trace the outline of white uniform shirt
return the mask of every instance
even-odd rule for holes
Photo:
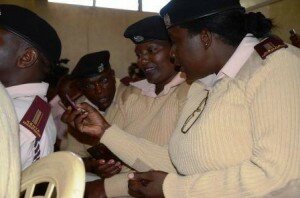
[[[28,84],[24,84],[10,87],[7,87],[7,91],[12,99],[18,118],[18,123],[22,119],[25,114],[36,96],[40,97],[46,101],[46,94],[48,87],[48,83],[32,83]],[[34,142],[36,137],[33,133],[23,126],[19,124],[20,128],[20,143],[21,161],[22,171],[27,167],[33,163],[34,153]],[[41,139],[40,142],[40,158],[41,158],[53,152],[56,139],[56,134],[57,134],[55,125],[53,119],[52,115],[50,114]]]
[[[258,44],[260,41],[255,37],[251,34],[247,34],[243,39],[233,54],[227,62],[223,67],[218,73],[216,76],[216,74],[212,74],[204,78],[199,80],[200,82],[204,83],[207,87],[207,89],[212,89],[210,88],[214,86],[214,84],[225,76],[229,76],[230,78],[234,78],[239,71],[249,58],[254,51],[254,46]]]
[[[130,83],[130,85],[131,85],[141,90],[142,90],[142,95],[143,95],[154,98],[167,95],[171,89],[171,88],[176,86],[182,83],[186,80],[186,77],[184,73],[180,72],[169,82],[169,83],[165,85],[163,91],[157,95],[155,92],[155,88],[156,88],[155,84],[149,83],[146,79],[135,82]]]

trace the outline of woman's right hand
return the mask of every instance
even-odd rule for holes
[[[75,128],[76,130],[101,139],[106,129],[110,127],[110,126],[107,122],[97,110],[88,104],[86,103],[80,103],[82,104],[77,104],[78,109],[74,109],[70,108],[67,109],[62,116],[62,121]]]

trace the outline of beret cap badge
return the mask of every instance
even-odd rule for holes
[[[133,38],[135,42],[139,43],[143,41],[144,41],[144,37],[142,36],[134,36]]]
[[[166,28],[169,28],[171,26],[171,22],[170,17],[167,13],[165,16],[164,14],[164,21]]]
[[[102,63],[97,67],[99,68],[97,68],[99,73],[101,73],[104,69],[104,64]]]
[[[110,55],[109,51],[105,50],[104,51],[100,51],[87,54],[80,58],[80,59],[75,67],[71,73],[72,77],[77,78],[89,78],[97,76],[106,69],[111,69],[109,61],[110,57]]]

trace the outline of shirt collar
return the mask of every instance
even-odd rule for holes
[[[216,82],[226,76],[231,77],[229,78],[234,78],[239,71],[252,54],[254,50],[254,46],[258,44],[259,42],[260,41],[251,34],[247,34],[241,42],[233,54],[216,76],[216,74],[212,74],[203,78],[198,80],[198,82],[205,84],[205,85],[208,90],[212,88]]]
[[[6,89],[11,97],[11,98],[28,97],[36,96],[37,95],[42,97],[45,98],[48,88],[48,83],[40,82],[42,83],[32,83],[24,84],[8,87]]]
[[[61,100],[61,99],[59,95],[55,95],[55,96],[50,102],[49,100],[49,104],[53,107],[57,105]]]
[[[207,76],[198,80],[198,82],[199,82],[205,85],[206,87],[206,89],[211,89],[211,86],[212,88],[216,80],[217,76],[216,74],[211,74]]]
[[[240,70],[245,63],[249,58],[254,51],[254,46],[258,44],[259,40],[251,34],[247,34],[241,42],[233,54],[217,75],[216,81],[223,78],[225,76],[227,76],[233,79]]]
[[[181,72],[179,72],[169,83],[164,86],[164,90],[158,95],[156,95],[155,90],[155,84],[153,84],[149,83],[146,79],[144,80],[139,81],[131,83],[129,84],[131,85],[141,90],[142,90],[142,95],[143,95],[155,98],[155,97],[167,95],[170,92],[171,88],[176,86],[182,83],[186,80],[185,74]]]

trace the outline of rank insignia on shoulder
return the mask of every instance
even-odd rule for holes
[[[22,125],[30,131],[39,139],[41,138],[45,127],[49,116],[50,114],[51,108],[49,104],[38,96],[36,96],[34,100],[20,122],[21,126]]]
[[[254,47],[257,52],[261,57],[263,59],[267,58],[266,57],[279,49],[283,48],[287,48],[288,47],[280,38],[276,37],[268,37],[268,38],[264,40],[258,44]]]

